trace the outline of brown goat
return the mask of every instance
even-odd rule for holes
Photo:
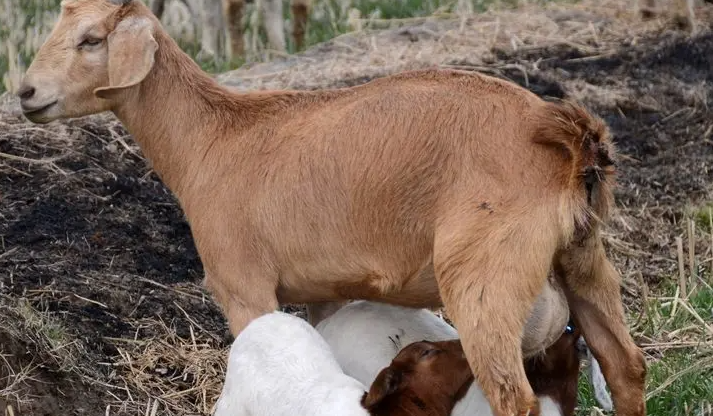
[[[474,380],[459,339],[436,342],[423,341],[410,344],[402,349],[389,366],[380,372],[362,399],[362,404],[373,416],[447,416],[452,414],[454,406],[464,397]],[[574,416],[577,400],[581,353],[577,345],[582,332],[571,323],[559,339],[540,356],[525,360],[525,368],[528,380],[539,400],[550,399],[549,408],[542,411],[547,415]],[[487,412],[487,406],[478,406],[469,408],[479,414]]]
[[[571,321],[566,330],[555,343],[551,346],[540,356],[525,360],[525,370],[530,384],[542,404],[542,397],[549,397],[554,404],[558,406],[562,416],[574,416],[577,401],[578,385],[582,356],[582,352],[577,344],[582,332]]]
[[[619,275],[604,252],[599,230],[612,201],[613,151],[605,124],[576,104],[547,102],[513,83],[480,74],[446,70],[421,70],[385,77],[357,87],[320,91],[235,92],[218,84],[178,47],[148,8],[137,0],[65,0],[59,20],[28,70],[18,94],[26,118],[38,123],[112,110],[133,136],[159,175],[177,197],[188,220],[204,267],[206,284],[226,314],[232,332],[237,335],[252,319],[277,309],[280,303],[305,303],[365,299],[416,307],[445,307],[458,329],[468,361],[496,416],[538,414],[538,404],[524,370],[520,345],[525,322],[553,264],[559,270],[572,315],[601,365],[619,416],[644,416],[645,360],[625,325]]]
[[[465,394],[474,380],[461,344],[457,340],[435,342],[423,341],[410,344],[401,350],[388,367],[384,368],[377,376],[370,388],[364,395],[361,402],[372,416],[449,416],[455,405]]]

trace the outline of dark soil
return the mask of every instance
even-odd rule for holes
[[[220,311],[201,288],[202,270],[188,227],[176,202],[140,156],[128,152],[116,138],[127,135],[111,118],[97,125],[95,118],[70,121],[50,134],[8,113],[0,118],[0,152],[35,159],[63,156],[54,163],[63,173],[51,167],[0,158],[0,293],[16,298],[25,296],[35,307],[59,318],[88,351],[87,362],[111,362],[118,354],[114,338],[151,337],[151,330],[141,326],[142,320],[161,320],[187,338],[189,322],[181,308],[214,339],[217,347],[227,345],[226,324]],[[517,53],[497,51],[493,69],[507,62],[530,66],[539,59],[539,71],[529,73],[526,86],[538,94],[561,97],[572,93],[569,81],[581,80],[594,86],[629,89],[624,99],[613,104],[585,96],[585,103],[609,122],[620,150],[628,157],[619,161],[620,185],[616,198],[630,227],[624,239],[630,250],[647,253],[631,261],[613,254],[621,271],[639,270],[651,284],[676,268],[670,260],[673,226],[662,232],[658,226],[679,222],[687,206],[710,198],[713,179],[713,146],[710,135],[713,124],[713,37],[708,33],[692,40],[673,33],[639,41],[635,46],[623,44],[617,54],[589,59],[573,48],[561,47]],[[35,393],[45,397],[29,407],[21,407],[21,415],[103,415],[105,406],[86,397],[108,398],[107,388],[80,378],[73,373],[47,369]],[[21,357],[27,346],[0,340],[0,352]],[[494,69],[495,73],[526,85],[522,71]],[[98,375],[111,382],[115,370],[105,365]],[[366,78],[342,81],[339,86],[367,82]],[[123,140],[133,147],[130,136]],[[120,398],[123,391],[111,391]]]

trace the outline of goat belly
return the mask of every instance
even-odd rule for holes
[[[360,275],[341,278],[319,280],[312,278],[284,275],[277,291],[279,303],[304,303],[332,301],[336,299],[345,300],[361,299],[384,302],[414,308],[434,308],[442,306],[442,303],[435,278],[432,271],[430,266],[407,278],[397,278],[371,272]]]

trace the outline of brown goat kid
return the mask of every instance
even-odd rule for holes
[[[400,351],[391,364],[380,372],[362,399],[362,405],[374,416],[451,416],[454,407],[466,394],[474,380],[459,339],[436,342],[423,341],[410,344]],[[557,341],[539,356],[524,361],[528,380],[537,396],[551,398],[551,406],[557,407],[548,410],[550,415],[574,416],[577,402],[577,390],[581,359],[581,354],[577,345],[581,332],[578,328],[570,326],[572,329],[562,334]]]
[[[31,65],[18,93],[26,118],[38,123],[112,110],[131,133],[159,175],[177,197],[188,220],[204,267],[206,283],[225,312],[233,335],[239,333],[252,319],[277,309],[280,303],[306,303],[366,299],[414,307],[445,307],[457,327],[469,363],[496,416],[538,414],[538,403],[526,378],[520,348],[524,324],[553,264],[558,269],[571,311],[601,367],[619,416],[645,415],[644,390],[645,360],[627,331],[620,294],[620,276],[606,256],[599,233],[599,221],[606,219],[611,200],[614,151],[604,123],[573,103],[548,103],[513,83],[483,75],[456,71],[422,70],[385,77],[357,87],[332,90],[237,93],[221,86],[177,46],[148,8],[136,0],[64,0],[59,21]]]
[[[390,364],[379,373],[367,392],[363,396],[361,403],[372,416],[449,416],[455,405],[466,393],[475,379],[459,340],[435,342],[423,341],[413,343],[403,348]]]
[[[577,403],[578,383],[583,353],[577,344],[582,331],[571,322],[567,329],[556,342],[547,349],[541,356],[526,360],[524,364],[527,377],[537,397],[549,397],[555,405],[559,406],[562,416],[574,416]]]

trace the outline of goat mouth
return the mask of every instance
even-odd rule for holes
[[[34,107],[36,108],[22,106],[23,114],[27,117],[37,116],[40,115],[52,107],[57,104],[57,100],[54,101],[41,107]]]

